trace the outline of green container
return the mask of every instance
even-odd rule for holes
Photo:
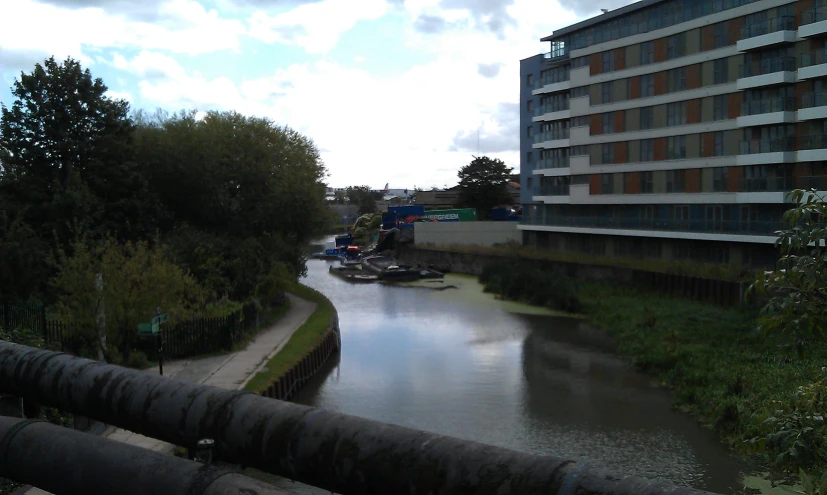
[[[459,221],[464,222],[477,220],[477,211],[473,208],[466,208],[462,209],[456,209],[434,210],[425,211],[423,216],[427,218],[434,219],[441,222],[455,222]]]

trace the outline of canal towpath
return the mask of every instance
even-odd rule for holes
[[[317,304],[288,293],[290,308],[279,320],[270,327],[262,331],[242,350],[228,354],[197,359],[172,361],[164,364],[164,376],[175,379],[199,383],[232,390],[241,389],[256,374],[264,369],[267,362],[283,348],[297,329],[301,327],[314,311]],[[162,453],[173,454],[174,445],[122,429],[111,427],[104,436],[110,439]],[[25,492],[28,495],[49,495],[49,493],[37,488],[32,488]],[[158,374],[159,370],[155,368],[144,370],[149,373]]]

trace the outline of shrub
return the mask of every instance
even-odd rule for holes
[[[531,263],[523,260],[509,260],[501,262],[496,262],[484,267],[479,279],[485,286],[486,292],[496,293],[505,299],[525,302],[531,304],[569,312],[581,312],[583,308],[582,303],[575,294],[575,283],[570,279],[545,270],[539,269]]]

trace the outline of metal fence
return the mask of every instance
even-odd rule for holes
[[[235,343],[242,341],[258,329],[261,315],[256,304],[251,302],[246,304],[239,310],[225,316],[187,320],[161,327],[161,333],[164,343],[164,357],[169,358],[181,358],[206,354],[232,349]],[[47,319],[44,305],[16,302],[2,302],[0,306],[0,326],[9,329],[26,329],[41,335],[48,346],[66,351],[78,351],[93,332],[76,323]],[[135,343],[135,350],[143,352],[152,359],[157,359],[157,349],[153,338],[139,338]]]

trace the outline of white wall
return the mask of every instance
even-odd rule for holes
[[[419,222],[415,224],[415,244],[419,245],[426,244],[431,244],[439,246],[456,245],[465,245],[490,246],[511,241],[522,243],[522,234],[517,228],[518,222],[510,221],[487,222],[479,221],[477,222]]]

